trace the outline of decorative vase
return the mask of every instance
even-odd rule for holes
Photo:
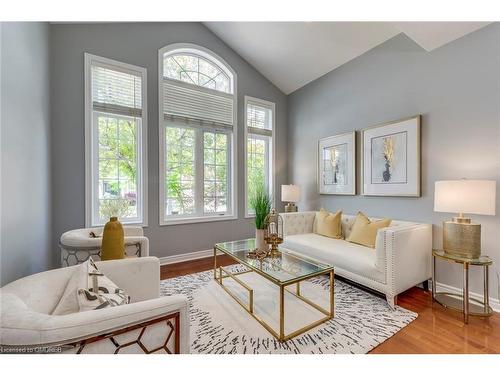
[[[269,245],[266,243],[265,238],[265,229],[256,229],[255,240],[255,247],[256,245],[257,249],[267,251],[269,250]]]
[[[119,222],[117,217],[111,217],[109,222],[105,226],[103,231],[102,240],[101,256],[101,260],[106,260],[121,259],[125,258],[124,235],[123,225]]]

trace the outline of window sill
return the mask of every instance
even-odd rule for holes
[[[223,216],[197,217],[188,217],[175,219],[161,220],[159,225],[162,226],[176,225],[189,224],[209,222],[225,221],[230,220],[235,220],[239,218],[234,215],[225,215]]]

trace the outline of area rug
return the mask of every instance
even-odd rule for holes
[[[272,354],[301,353],[305,354],[348,353],[357,354],[366,353],[393,335],[416,319],[417,314],[397,306],[395,310],[391,309],[384,299],[339,280],[335,280],[335,317],[301,335],[282,343],[276,339],[221,288],[213,278],[213,270],[161,281],[161,295],[184,294],[189,298],[191,327],[190,331],[191,353],[200,354]],[[277,331],[279,326],[279,308],[278,287],[253,272],[239,276],[242,280],[254,289],[254,311]],[[289,293],[285,293],[285,333],[289,332],[321,318],[321,314]],[[327,309],[329,281],[327,277],[321,276],[301,283],[301,294]],[[248,292],[228,277],[223,282],[244,302],[248,302]],[[239,270],[241,266],[233,266],[233,271]]]

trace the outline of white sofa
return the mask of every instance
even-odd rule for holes
[[[59,300],[76,266],[56,269],[32,275],[13,282],[0,289],[0,343],[3,352],[38,352],[42,347],[57,353],[62,348],[63,352],[102,353],[141,353],[153,351],[189,353],[189,323],[187,297],[180,295],[160,297],[160,267],[158,258],[151,257],[95,262],[100,270],[131,297],[131,304],[64,315],[51,315]]]
[[[394,307],[397,301],[397,295],[410,288],[431,278],[432,226],[428,224],[393,220],[390,227],[378,230],[375,249],[359,245],[340,239],[334,239],[313,233],[313,225],[316,212],[311,212],[282,213],[283,222],[284,242],[282,247],[310,258],[334,266],[336,274],[384,294],[390,306]],[[350,233],[355,216],[342,214],[342,234],[347,238]]]

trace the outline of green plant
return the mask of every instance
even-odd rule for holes
[[[257,229],[265,229],[265,218],[269,213],[271,209],[271,197],[262,184],[255,187],[254,192],[250,197],[249,203],[251,208],[255,211],[255,224]]]

